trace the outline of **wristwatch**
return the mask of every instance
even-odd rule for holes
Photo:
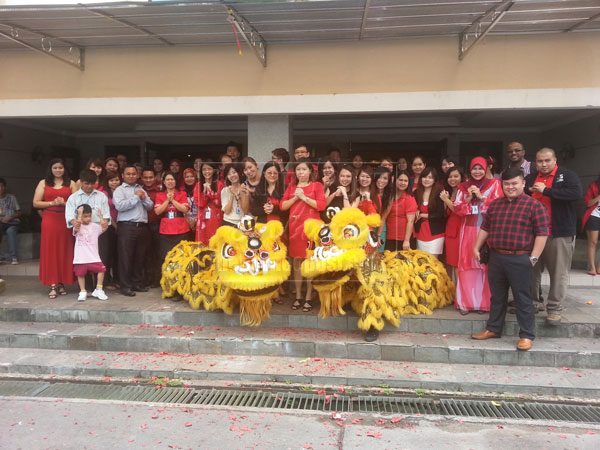
[[[531,256],[529,258],[531,262],[535,264],[536,263],[540,260],[537,257]]]

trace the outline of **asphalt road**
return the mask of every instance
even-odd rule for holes
[[[201,407],[101,402],[83,400],[0,398],[0,449],[45,449],[200,449],[204,450],[229,449],[301,450],[308,449],[382,450],[389,449],[512,449],[600,449],[600,426],[459,419],[453,418],[348,414],[339,415],[298,412],[281,412],[262,410],[221,409]]]

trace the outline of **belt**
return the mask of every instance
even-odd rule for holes
[[[118,225],[129,225],[137,227],[147,226],[147,223],[142,222],[126,221],[117,221]]]
[[[494,248],[493,250],[498,253],[505,255],[521,255],[530,254],[530,251],[522,250],[504,250],[496,249]]]
[[[172,218],[184,217],[184,214],[180,212],[174,212]],[[162,215],[162,217],[168,219],[172,219],[168,216],[168,212]]]

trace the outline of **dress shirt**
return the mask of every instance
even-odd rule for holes
[[[510,200],[505,197],[498,198],[493,201],[483,219],[481,229],[489,233],[487,241],[490,247],[497,250],[512,251],[532,251],[536,236],[548,236],[550,220],[547,212],[541,202],[523,193],[516,199]]]
[[[146,192],[146,197],[143,201],[134,193],[139,190],[143,190],[142,186],[136,183],[134,186],[124,183],[115,189],[113,196],[113,201],[118,213],[118,222],[122,221],[148,223],[148,215],[147,211],[153,208],[154,204]]]
[[[69,221],[77,219],[77,208],[84,204],[88,204],[92,210],[92,222],[100,224],[101,218],[98,214],[98,209],[100,209],[103,218],[108,220],[109,225],[111,222],[110,210],[107,197],[104,193],[95,189],[88,195],[81,188],[68,198],[65,208],[65,217],[68,228],[73,228]]]

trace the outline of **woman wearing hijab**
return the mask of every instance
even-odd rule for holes
[[[479,263],[473,256],[473,249],[483,218],[493,200],[499,197],[503,196],[501,182],[496,178],[490,179],[486,177],[488,163],[484,157],[474,157],[469,166],[470,172],[469,179],[459,185],[454,206],[454,213],[462,217],[460,233],[458,271],[458,279],[455,305],[463,316],[474,310],[483,313],[490,309],[490,292],[487,279],[487,265]]]

